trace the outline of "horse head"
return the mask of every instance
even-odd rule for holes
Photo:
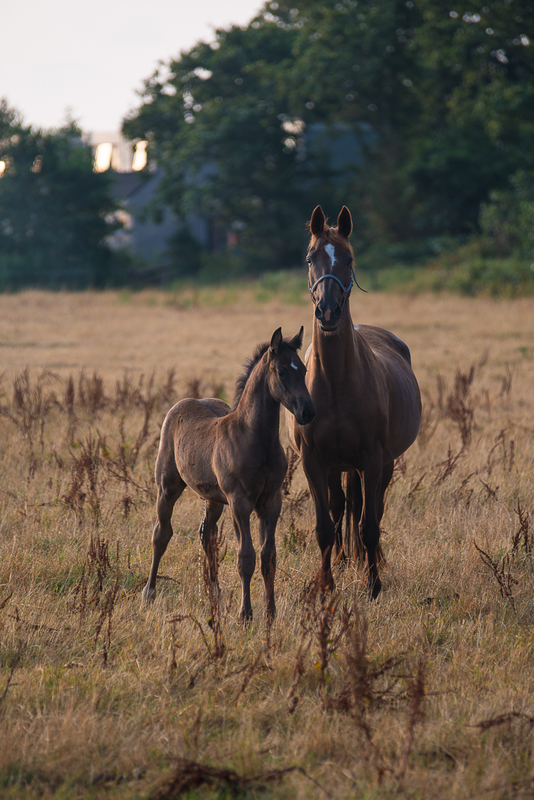
[[[307,425],[314,419],[316,412],[305,382],[306,369],[297,352],[302,347],[304,328],[301,326],[299,333],[290,339],[284,339],[280,327],[273,333],[268,352],[270,376],[269,381],[271,395],[294,415],[299,425]]]
[[[311,239],[306,259],[308,266],[308,287],[315,306],[315,315],[323,332],[334,332],[338,327],[345,304],[351,290],[353,281],[358,285],[354,273],[354,257],[352,248],[348,240],[352,230],[352,219],[349,209],[345,206],[341,209],[337,221],[337,227],[328,227],[321,206],[316,206],[310,221]]]

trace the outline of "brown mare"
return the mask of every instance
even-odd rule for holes
[[[238,569],[242,587],[241,618],[244,623],[252,621],[250,586],[256,560],[250,529],[250,515],[254,509],[259,520],[261,551],[261,570],[264,583],[267,616],[271,618],[275,615],[274,583],[276,566],[275,531],[281,508],[281,486],[287,470],[287,460],[279,438],[280,402],[293,414],[299,425],[305,426],[315,417],[315,410],[305,383],[305,368],[297,353],[301,347],[304,329],[291,339],[283,339],[280,327],[268,343],[258,345],[243,374],[237,381],[233,409],[220,399],[184,399],[173,406],[164,420],[155,471],[157,490],[157,521],[153,534],[153,559],[149,579],[143,591],[143,603],[155,599],[158,566],[172,536],[171,518],[174,506],[187,485],[206,501],[206,509],[200,528],[200,534],[210,570],[210,579],[214,581],[212,568],[218,521],[226,503],[230,508],[238,544]]]
[[[411,366],[410,352],[406,344],[389,331],[374,326],[353,324],[348,299],[354,277],[354,257],[348,238],[352,231],[352,217],[345,205],[339,214],[336,227],[328,227],[322,210],[319,205],[314,211],[310,223],[311,238],[307,255],[309,289],[315,308],[312,342],[305,359],[307,370],[306,382],[316,410],[316,417],[309,426],[303,427],[298,420],[288,418],[291,442],[301,457],[316,512],[316,535],[322,554],[322,578],[325,588],[332,587],[331,553],[334,542],[340,557],[344,557],[341,530],[346,501],[346,526],[348,555],[355,555],[362,544],[367,554],[369,596],[375,599],[382,588],[377,565],[381,521],[384,509],[384,495],[392,476],[395,459],[407,450],[418,434],[421,414],[421,402],[419,388]],[[341,483],[342,473],[346,473],[346,498]]]

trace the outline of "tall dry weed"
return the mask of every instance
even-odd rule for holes
[[[154,607],[141,612],[139,595],[149,572],[154,499],[153,470],[161,422],[170,405],[185,394],[191,374],[211,375],[228,392],[253,344],[286,320],[281,305],[247,314],[233,307],[232,346],[225,312],[204,310],[206,323],[194,338],[191,327],[202,310],[149,305],[140,295],[124,304],[104,294],[90,297],[111,341],[115,326],[152,329],[162,371],[149,376],[144,337],[133,342],[140,359],[119,379],[113,348],[101,348],[100,362],[75,354],[84,371],[65,366],[44,379],[42,367],[6,373],[1,388],[0,442],[0,791],[7,799],[53,797],[169,798],[182,792],[214,798],[233,791],[244,796],[429,798],[526,797],[532,789],[534,576],[531,515],[534,462],[531,331],[534,315],[523,303],[467,306],[463,301],[369,298],[371,321],[399,331],[410,345],[427,412],[419,442],[396,466],[383,521],[383,591],[378,603],[366,603],[355,564],[336,565],[336,594],[325,594],[314,582],[320,555],[313,538],[314,514],[298,462],[290,463],[278,533],[277,618],[268,625],[260,618],[244,631],[233,599],[239,588],[234,535],[220,536],[210,578],[197,530],[202,507],[187,491],[175,509],[174,535]],[[74,361],[74,350],[54,348],[52,363]],[[252,601],[260,604],[264,585],[258,573],[252,583]],[[75,341],[75,315],[70,314],[66,340]],[[220,330],[220,358],[210,343]],[[67,300],[59,296],[52,307],[60,313]],[[204,377],[199,393],[212,392]],[[48,296],[24,301],[48,304]],[[0,298],[3,308],[17,298]]]

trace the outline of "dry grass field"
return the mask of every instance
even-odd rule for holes
[[[150,567],[154,503],[153,470],[161,422],[172,402],[191,393],[230,397],[244,361],[280,325],[288,336],[304,324],[310,341],[312,310],[308,298],[248,288],[240,289],[128,293],[25,293],[0,296],[0,797],[5,798],[132,798],[162,800],[177,798],[531,798],[534,794],[534,530],[532,521],[534,474],[534,301],[352,293],[353,320],[386,326],[408,342],[425,403],[420,439],[397,464],[383,522],[383,591],[377,603],[365,601],[365,575],[357,564],[336,572],[337,592],[322,599],[312,582],[319,564],[310,504],[300,466],[289,478],[278,532],[277,619],[269,629],[263,616],[262,580],[257,568],[253,583],[254,624],[245,630],[238,624],[239,586],[234,535],[226,512],[219,544],[220,606],[207,596],[198,533],[203,503],[187,490],[174,513],[175,536],[162,562],[156,602],[147,610],[141,609],[141,592]]]

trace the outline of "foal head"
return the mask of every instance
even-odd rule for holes
[[[315,315],[323,331],[330,332],[335,331],[339,324],[343,309],[350,293],[354,276],[354,260],[353,251],[348,239],[352,231],[352,219],[349,209],[344,205],[339,215],[336,227],[329,227],[321,207],[317,205],[310,221],[311,238],[306,259],[309,271],[308,278],[309,290],[315,305]]]
[[[279,402],[293,414],[300,425],[308,424],[314,419],[316,412],[305,382],[306,369],[297,352],[302,347],[304,328],[301,326],[299,333],[290,339],[283,339],[280,327],[273,334],[267,353],[269,373],[269,389],[272,397]]]
[[[305,425],[312,421],[315,416],[315,409],[305,383],[306,368],[296,352],[302,347],[304,329],[302,326],[299,333],[290,339],[284,339],[280,327],[275,331],[270,342],[258,345],[252,357],[246,365],[245,372],[241,375],[236,384],[236,388],[232,410],[236,409],[241,400],[250,376],[261,361],[266,371],[265,378],[268,390],[272,397],[293,413],[300,425]]]

